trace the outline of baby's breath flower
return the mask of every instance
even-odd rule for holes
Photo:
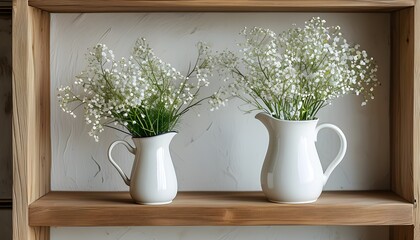
[[[373,92],[380,84],[376,75],[377,67],[372,58],[368,56],[366,51],[360,49],[359,45],[352,46],[343,38],[339,27],[325,27],[326,21],[316,17],[305,23],[304,28],[294,27],[278,35],[271,30],[256,27],[251,29],[245,28],[241,33],[246,39],[240,45],[241,58],[229,51],[225,51],[216,58],[222,75],[233,77],[234,81],[227,90],[222,90],[211,99],[212,109],[224,104],[224,99],[231,97],[237,97],[253,107],[253,110],[262,110],[279,119],[294,120],[310,120],[315,118],[317,113],[321,108],[330,104],[332,100],[346,94],[352,93],[363,96],[362,107],[370,100],[374,98]]]
[[[132,54],[129,58],[121,58],[118,62],[115,58],[113,51],[103,44],[98,44],[87,53],[88,67],[76,77],[73,88],[67,86],[59,88],[58,100],[63,111],[76,117],[74,110],[80,106],[84,106],[85,122],[92,127],[88,134],[98,141],[98,134],[103,131],[105,127],[109,127],[125,132],[124,128],[134,137],[141,137],[152,136],[167,132],[173,131],[181,116],[190,109],[198,105],[204,100],[212,97],[199,98],[200,89],[209,85],[208,77],[212,75],[214,61],[210,53],[210,48],[204,43],[198,43],[198,58],[195,66],[184,76],[169,64],[156,57],[150,46],[146,43],[145,39],[141,38],[136,41]],[[124,129],[114,128],[110,124],[119,125]],[[77,95],[79,91],[83,95]]]

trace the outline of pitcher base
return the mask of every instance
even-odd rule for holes
[[[306,201],[292,202],[278,201],[269,199],[267,200],[274,203],[285,204],[302,204],[313,203],[317,201],[317,199],[313,200]]]
[[[169,202],[153,202],[149,203],[141,202],[136,202],[137,204],[146,205],[163,205],[172,203],[172,201],[167,201]]]

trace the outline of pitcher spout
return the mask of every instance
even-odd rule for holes
[[[257,114],[256,113],[255,118],[258,119],[261,123],[265,124],[264,125],[267,129],[271,129],[272,128],[272,124],[271,123],[272,119],[274,119],[273,117],[268,114],[264,112],[261,112]]]
[[[175,131],[171,132],[170,132],[163,134],[165,137],[168,144],[169,145],[174,137],[175,137],[176,134],[177,136],[177,132],[173,132]]]

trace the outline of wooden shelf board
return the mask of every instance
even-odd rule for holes
[[[360,12],[391,11],[414,6],[415,0],[158,0],[160,1],[152,0],[29,0],[29,5],[49,12],[175,12],[183,11],[223,12],[246,11],[254,12],[269,11],[309,11]]]
[[[391,192],[383,191],[342,191],[338,192],[324,192],[317,202],[303,205],[279,204],[267,202],[262,192],[180,192],[172,204],[156,206],[146,206],[133,203],[128,192],[51,192],[33,203],[29,207],[29,225],[34,226],[221,226],[230,225],[245,226],[268,225],[413,225],[413,205]]]

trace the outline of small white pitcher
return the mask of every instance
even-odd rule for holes
[[[171,132],[156,136],[140,138],[133,138],[133,141],[136,147],[135,148],[125,141],[116,141],[111,144],[108,150],[108,157],[110,162],[117,170],[125,182],[130,188],[130,195],[136,203],[148,205],[170,204],[175,197],[178,189],[176,176],[169,149],[170,142],[176,134],[175,132]],[[113,159],[111,153],[114,147],[119,144],[123,144],[135,157],[131,173],[131,177],[129,179],[126,175]]]
[[[317,127],[318,120],[300,121],[293,121],[279,120],[265,113],[259,113],[255,117],[265,125],[269,134],[269,144],[265,159],[261,173],[261,185],[264,193],[270,201],[280,203],[308,203],[316,201],[320,195],[324,186],[333,170],[337,167],[344,157],[347,147],[347,142],[344,134],[337,126],[330,124],[322,124]],[[340,138],[341,146],[338,154],[324,173],[319,158],[315,144],[319,130],[329,128],[335,131]]]

